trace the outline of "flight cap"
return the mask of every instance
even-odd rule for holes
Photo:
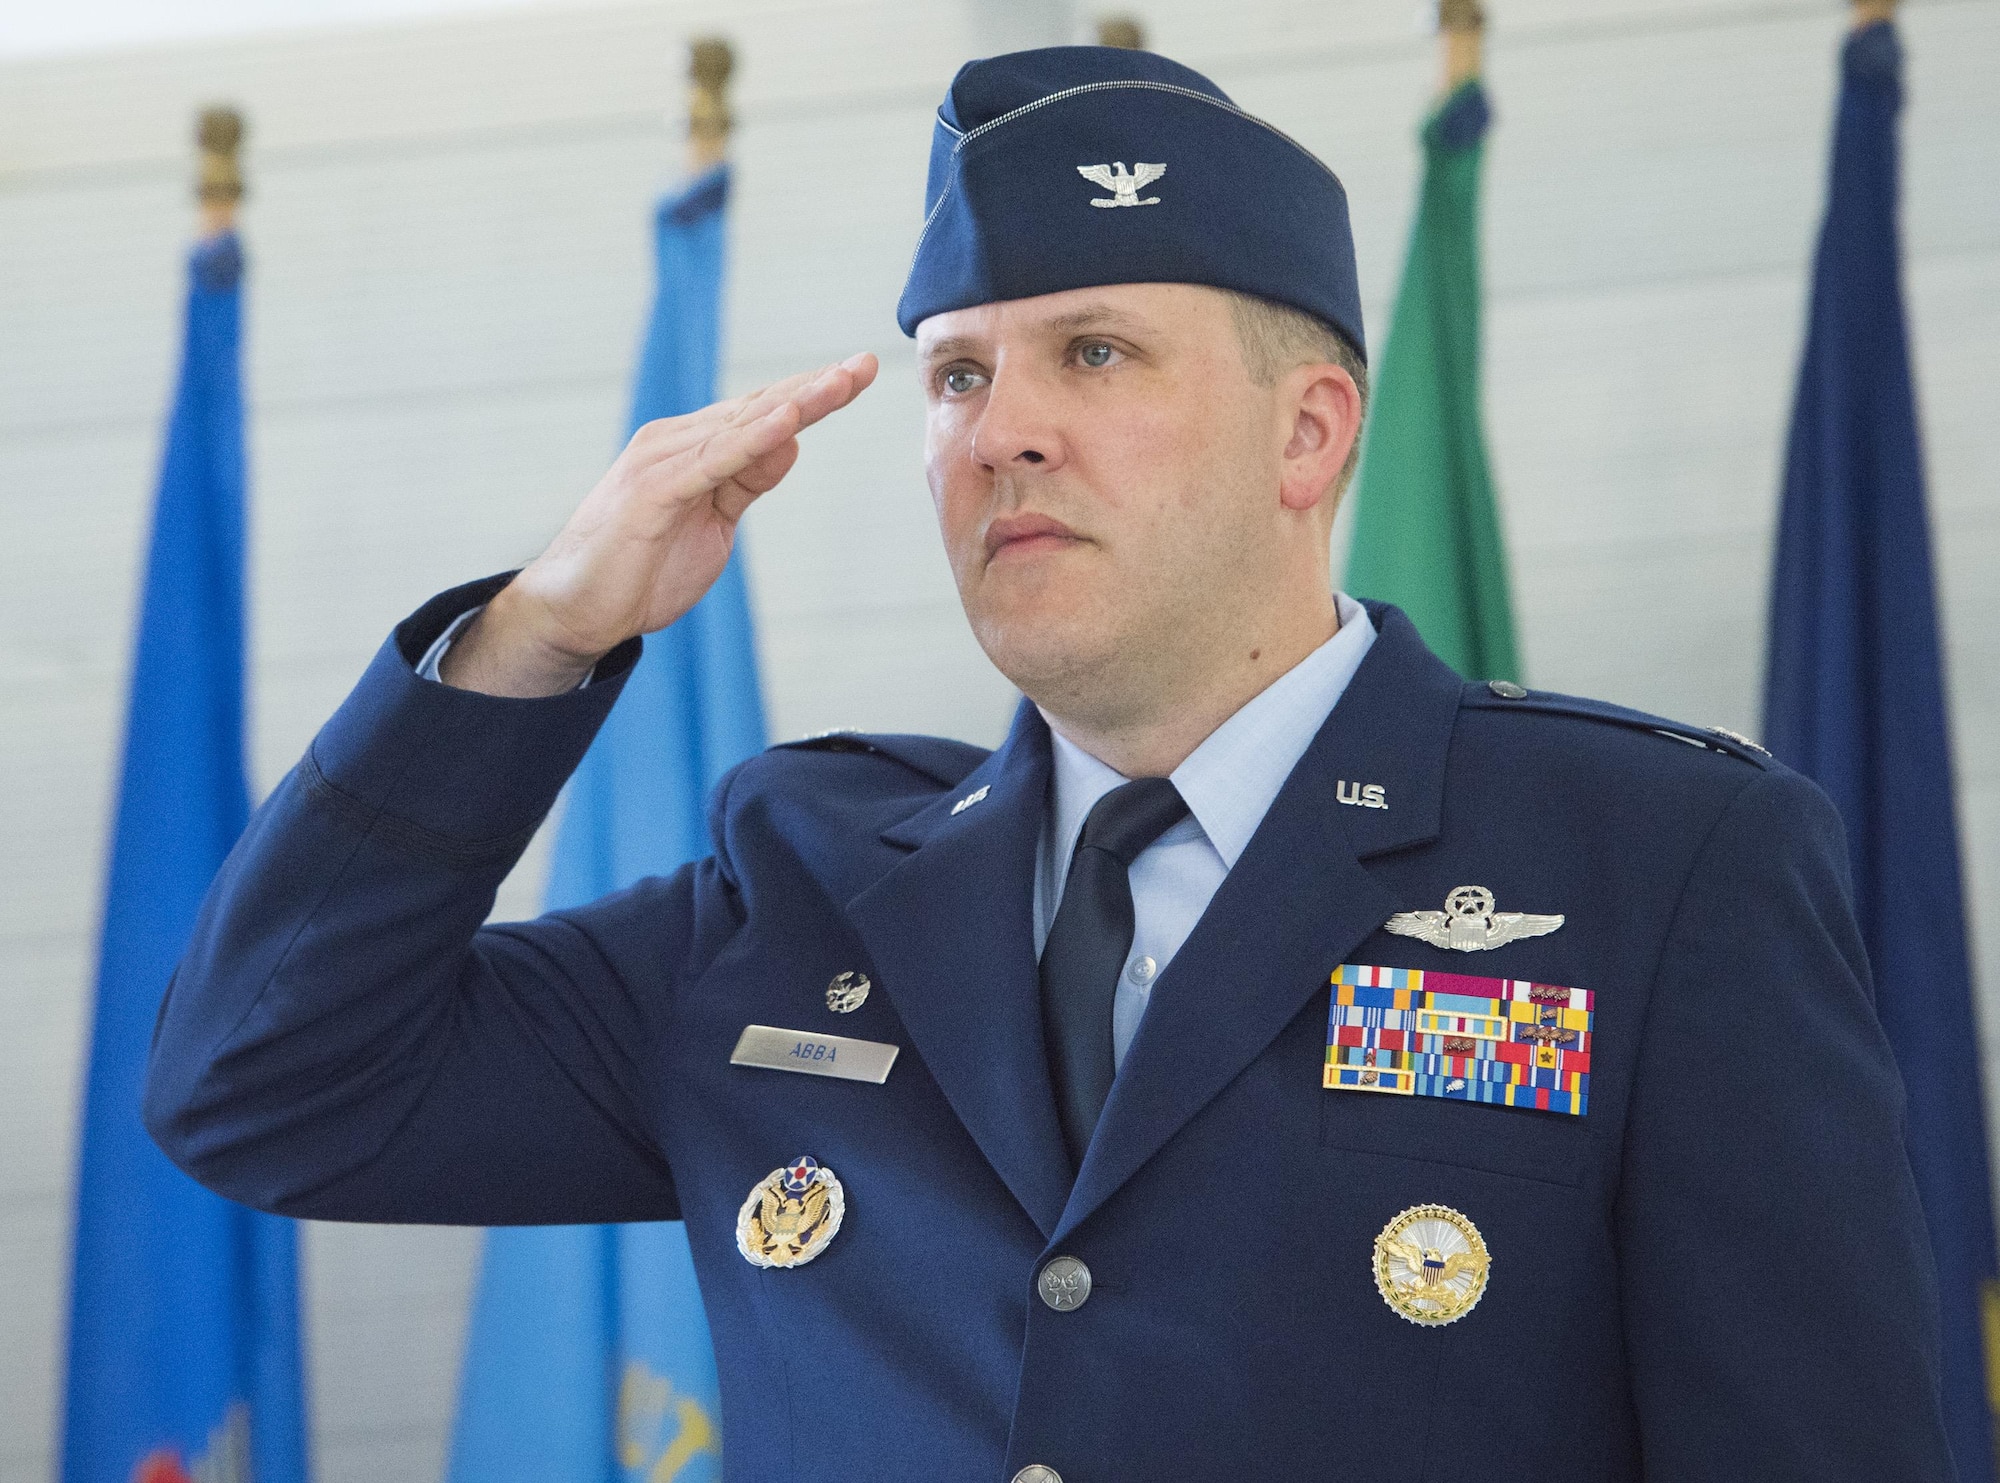
[[[1300,143],[1238,107],[1207,77],[1155,53],[1106,47],[1071,46],[1019,52],[969,63],[958,72],[936,117],[926,192],[926,218],[898,308],[898,325],[911,336],[923,319],[947,310],[1086,287],[1132,282],[1182,282],[1237,290],[1304,310],[1336,328],[1366,355],[1345,189],[1332,171]]]

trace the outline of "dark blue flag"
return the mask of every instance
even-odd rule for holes
[[[1977,1031],[1967,945],[1944,687],[1920,446],[1901,291],[1896,120],[1902,98],[1900,45],[1891,22],[1856,29],[1845,44],[1827,211],[1816,258],[1809,327],[1790,434],[1772,597],[1764,729],[1773,752],[1823,786],[1844,819],[1852,858],[1857,912],[1874,972],[1878,1010],[1902,1070],[1908,1094],[1908,1146],[1935,1253],[1941,1295],[1945,1420],[1961,1479],[1995,1477],[1981,1318],[1997,1274]]]
[[[720,1477],[719,1392],[714,1358],[683,1225],[660,1223],[605,1227],[507,1228],[488,1232],[469,1337],[449,1478],[451,1483],[704,1483]],[[739,541],[721,577],[699,604],[669,628],[649,637],[617,705],[570,783],[551,868],[547,906],[573,906],[708,854],[704,802],[723,773],[764,746],[765,729]],[[657,292],[640,359],[630,425],[698,410],[715,398],[728,167],[719,164],[662,202],[656,217]]]
[[[155,1014],[209,884],[249,816],[243,753],[244,459],[239,360],[241,252],[233,233],[205,241],[192,255],[184,356],[161,472],[132,676],[122,773],[105,902],[78,1181],[63,1451],[63,1483],[305,1483],[307,1472],[297,1300],[295,1225],[213,1196],[172,1165],[141,1126],[140,1089]]]

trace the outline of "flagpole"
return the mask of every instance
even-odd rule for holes
[[[1842,41],[1824,209],[1813,254],[1806,323],[1786,443],[1768,613],[1763,732],[1773,753],[1824,789],[1845,823],[1852,896],[1880,1025],[1903,1073],[1905,1139],[1941,1300],[1924,1322],[1939,1355],[1941,1415],[1960,1478],[1975,1483],[1995,1478],[1995,1322],[2000,1292],[1976,995],[1969,956],[1944,659],[1918,406],[1912,382],[1901,241],[1899,121],[1906,101],[1903,53],[1890,0],[1856,0]]]
[[[1114,15],[1101,18],[1096,25],[1098,45],[1120,49],[1147,50],[1143,25],[1137,18],[1127,15]]]
[[[1420,133],[1423,169],[1402,277],[1387,336],[1371,347],[1372,396],[1362,459],[1351,497],[1355,508],[1344,586],[1355,595],[1385,600],[1401,606],[1439,657],[1468,678],[1519,681],[1505,549],[1480,409],[1481,301],[1478,230],[1479,184],[1490,109],[1480,77],[1486,13],[1477,0],[1439,0],[1432,14],[1438,34],[1441,92],[1430,102]]]
[[[206,890],[244,827],[251,808],[243,758],[245,481],[241,376],[241,255],[232,226],[244,190],[238,155],[245,131],[241,115],[219,107],[200,114],[195,127],[200,239],[189,254],[179,364],[160,457],[128,682],[122,750],[105,883],[78,1154],[60,1473],[63,1483],[185,1483],[189,1479],[305,1483],[310,1476],[298,1308],[296,1225],[221,1199],[175,1168],[147,1135],[140,1112],[148,1048],[161,995],[195,925]]]
[[[196,193],[200,208],[200,238],[205,241],[235,230],[238,207],[245,193],[239,153],[246,130],[241,113],[230,107],[210,107],[199,113],[196,132],[199,157]]]
[[[708,1483],[720,1475],[720,1390],[713,1350],[683,1225],[664,1221],[617,1225],[500,1228],[487,1232],[467,1336],[446,1483],[532,1478],[539,1483],[591,1483],[649,1477]],[[646,876],[662,876],[711,852],[704,805],[723,773],[764,748],[766,733],[740,546],[703,602],[667,629],[649,636],[616,707],[571,778],[552,850],[544,902],[551,911],[582,905]],[[714,400],[721,349],[720,313],[730,172],[732,46],[717,36],[689,41],[683,165],[689,173],[654,204],[648,228],[656,275],[626,426],[690,413]]]
[[[1438,9],[1438,27],[1443,75],[1442,94],[1447,96],[1466,81],[1481,75],[1483,64],[1483,39],[1487,16],[1478,0],[1441,0]]]
[[[733,50],[726,39],[706,36],[690,42],[690,97],[687,128],[690,174],[697,175],[723,162],[734,120],[728,105],[727,88],[734,69]]]

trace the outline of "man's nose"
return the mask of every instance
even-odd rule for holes
[[[996,471],[1027,467],[1047,468],[1061,464],[1063,452],[1053,388],[1046,387],[1027,375],[1000,369],[989,385],[970,451],[975,462]]]

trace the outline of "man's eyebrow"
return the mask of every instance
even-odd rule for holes
[[[1067,337],[1094,330],[1120,330],[1138,332],[1152,329],[1151,322],[1108,304],[1087,304],[1081,307],[1043,322],[1039,328],[1054,335]],[[931,343],[920,352],[920,361],[929,364],[963,355],[975,357],[990,351],[990,342],[975,336],[948,336]]]
[[[952,336],[939,339],[926,347],[920,352],[920,358],[925,364],[958,356],[976,354],[984,348],[984,342],[970,336]]]
[[[1148,321],[1107,304],[1092,304],[1056,317],[1046,322],[1046,327],[1059,334],[1075,334],[1090,330],[1115,329],[1138,331],[1152,328]]]

